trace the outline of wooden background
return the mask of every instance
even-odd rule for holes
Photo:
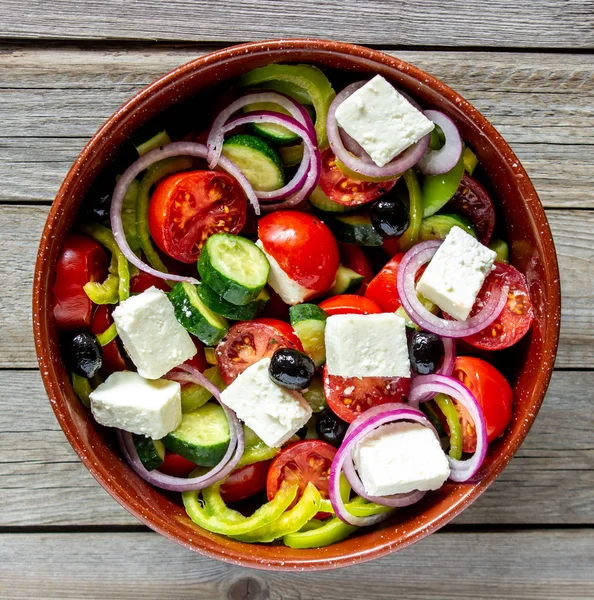
[[[265,2],[261,0],[177,1],[0,0],[0,497],[0,598],[276,598],[531,598],[594,598],[594,380],[591,363],[594,346],[594,2],[582,0],[440,0],[408,1],[352,0]],[[144,528],[106,494],[77,460],[55,420],[37,373],[31,330],[30,295],[36,248],[48,208],[68,168],[89,137],[120,104],[159,75],[200,54],[235,42],[293,36],[335,38],[380,48],[413,63],[445,81],[478,107],[510,142],[530,174],[546,208],[556,242],[562,277],[563,313],[561,343],[551,387],[535,425],[515,459],[485,495],[450,526],[402,553],[346,570],[311,574],[272,574],[234,567],[192,554]]]

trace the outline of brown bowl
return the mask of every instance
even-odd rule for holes
[[[188,548],[208,556],[241,565],[273,570],[326,569],[356,564],[399,550],[440,528],[476,500],[503,470],[526,436],[543,400],[553,368],[559,334],[560,290],[556,254],[545,214],[530,179],[511,149],[485,117],[446,85],[414,66],[377,51],[339,42],[301,39],[251,43],[211,53],[178,68],[144,89],[117,111],[94,136],[72,166],[53,203],[40,243],[34,283],[33,311],[36,348],[42,377],[51,403],[58,420],[73,448],[94,477],[121,505],[154,530]],[[530,334],[515,352],[505,355],[506,369],[515,390],[514,418],[504,436],[491,445],[477,483],[447,484],[440,490],[429,494],[421,503],[400,512],[387,523],[324,549],[296,550],[282,546],[244,544],[204,531],[190,521],[175,496],[164,494],[139,478],[122,459],[110,433],[97,425],[75,395],[61,359],[52,311],[52,287],[56,264],[64,239],[90,186],[118,148],[139,127],[163,111],[237,75],[272,62],[302,62],[347,72],[348,76],[364,78],[378,72],[419,101],[426,108],[436,108],[448,114],[458,125],[460,132],[478,156],[504,222],[514,265],[527,275],[536,318]]]

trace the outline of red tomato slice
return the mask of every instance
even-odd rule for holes
[[[215,233],[226,232],[237,234],[245,224],[247,208],[246,199],[243,191],[235,179],[225,173],[210,171],[192,171],[179,173],[168,177],[159,183],[152,196],[149,207],[148,222],[151,235],[159,248],[170,257],[185,263],[193,263],[197,261],[201,249],[207,238]]]
[[[326,225],[317,216],[296,211],[277,211],[267,215],[259,221],[258,235],[266,252],[276,260],[283,271],[294,281],[304,287],[319,293],[327,292],[333,285],[339,265],[339,256],[336,240]]]
[[[508,300],[500,315],[493,323],[483,330],[463,339],[471,345],[484,350],[501,350],[512,346],[520,340],[529,330],[534,318],[534,314],[525,277],[513,266],[502,263],[496,263],[496,269],[490,273],[480,291],[475,304],[471,312],[471,316],[480,310],[493,291],[506,283],[509,287]]]
[[[305,440],[288,445],[273,461],[269,470],[266,485],[268,499],[272,500],[278,491],[283,481],[287,481],[291,483],[297,483],[299,487],[297,497],[290,507],[295,505],[310,481],[315,486],[323,498],[329,498],[329,486],[330,468],[337,449],[327,443],[320,440]],[[324,517],[327,513],[318,513],[317,517]]]
[[[130,289],[131,294],[138,294],[143,292],[151,287],[155,287],[166,292],[170,292],[170,287],[166,284],[164,280],[153,275],[140,271],[136,275],[131,278]]]
[[[350,423],[363,412],[374,406],[392,402],[404,402],[410,388],[410,379],[394,377],[343,377],[328,374],[326,366],[324,368],[323,377],[324,393],[330,409],[340,418]]]
[[[157,469],[160,471],[171,476],[184,478],[188,476],[193,470],[197,468],[196,464],[177,454],[169,452],[166,452],[163,464]]]
[[[458,356],[455,362],[453,376],[460,380],[474,395],[482,408],[487,428],[488,441],[491,442],[502,434],[510,423],[512,414],[513,392],[508,382],[496,368],[479,358],[463,356]],[[455,402],[461,422],[463,439],[463,451],[470,453],[476,451],[476,432],[474,424],[467,410],[461,405]]]
[[[364,294],[365,290],[367,286],[373,278],[373,269],[367,257],[362,249],[357,245],[338,242],[339,253],[341,264],[364,277],[362,286],[357,290],[356,294]]]
[[[401,305],[397,288],[396,282],[399,265],[405,253],[399,253],[394,256],[381,270],[373,279],[369,284],[365,293],[365,297],[370,299],[377,303],[384,312],[395,312]]]
[[[102,356],[103,360],[101,370],[102,375],[106,377],[113,373],[113,372],[127,370],[128,366],[125,359],[120,350],[116,339],[102,347]],[[113,322],[111,315],[111,307],[107,305],[100,305],[95,309],[90,327],[91,333],[97,335],[106,331]]]
[[[352,179],[342,173],[336,164],[336,158],[331,149],[326,149],[322,155],[322,171],[319,184],[326,196],[337,203],[349,206],[359,205],[368,203],[380,197],[395,186],[397,179],[393,180],[381,182],[368,182]]]
[[[77,234],[70,234],[66,239],[62,252],[56,267],[56,278],[53,289],[54,299],[53,311],[57,327],[64,330],[88,328],[91,322],[93,305],[82,287],[90,281],[103,281],[107,275],[108,259],[105,250],[95,241],[87,237]]]
[[[303,347],[289,324],[273,319],[258,319],[253,321],[236,323],[229,330],[226,336],[219,343],[216,349],[217,362],[224,382],[228,385],[241,373],[251,365],[266,357],[271,357],[278,348],[295,348],[303,352]]]
[[[220,489],[221,496],[226,504],[230,504],[235,503],[253,496],[266,488],[268,471],[271,461],[261,461],[235,470],[226,478]]]
[[[344,294],[331,297],[319,303],[319,306],[330,315],[345,314],[377,314],[382,312],[380,306],[368,298],[352,294]]]

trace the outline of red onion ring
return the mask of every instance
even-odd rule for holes
[[[458,460],[448,457],[451,471],[450,480],[458,482],[465,482],[474,476],[484,461],[487,452],[488,442],[486,424],[481,406],[470,390],[455,378],[434,374],[433,375],[417,376],[413,382],[409,395],[409,400],[413,406],[418,406],[418,404],[427,400],[439,393],[443,393],[453,398],[467,409],[474,423],[477,437],[477,449],[470,459]]]
[[[456,126],[452,120],[442,112],[433,110],[427,110],[423,112],[427,117],[441,128],[445,137],[445,142],[442,148],[438,150],[433,150],[429,147],[424,155],[418,163],[417,168],[423,173],[427,175],[437,175],[445,173],[451,170],[458,162],[462,153],[463,148],[462,139]]]
[[[469,318],[465,321],[447,320],[433,314],[424,307],[418,298],[415,287],[415,277],[420,267],[430,261],[441,244],[441,240],[430,240],[416,245],[407,251],[400,264],[397,276],[397,288],[400,300],[407,314],[421,328],[446,338],[456,338],[465,337],[481,331],[495,320],[504,308],[507,300],[508,286],[506,285],[499,288],[499,294],[495,291],[489,297],[480,311],[474,316]]]
[[[332,102],[329,108],[326,125],[329,144],[336,157],[348,168],[357,173],[370,177],[393,177],[402,173],[417,163],[425,153],[429,145],[431,134],[426,135],[387,164],[380,168],[368,157],[359,157],[352,154],[346,149],[341,137],[336,116],[336,111],[339,105],[367,82],[356,82],[343,89]]]
[[[206,159],[207,149],[203,144],[188,142],[175,142],[146,153],[126,169],[124,173],[119,179],[114,190],[110,210],[110,216],[111,226],[116,243],[128,261],[144,272],[165,280],[198,283],[196,278],[165,273],[155,269],[143,262],[130,248],[126,239],[123,228],[121,214],[124,197],[129,186],[139,173],[145,170],[154,163],[173,156],[191,156]],[[259,203],[252,187],[238,167],[231,161],[225,157],[220,157],[219,166],[236,179],[254,208],[255,214],[260,215]]]
[[[441,366],[436,372],[437,375],[451,376],[453,372],[456,356],[455,342],[453,338],[448,337],[444,337],[442,340],[444,347],[444,358]]]

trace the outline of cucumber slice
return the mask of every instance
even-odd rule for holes
[[[199,384],[189,383],[181,386],[181,405],[183,413],[189,413],[206,404],[212,397],[212,393]],[[221,375],[220,371],[217,366],[213,366],[204,370],[204,375],[221,391],[226,388]]]
[[[219,315],[228,319],[244,321],[254,319],[260,307],[259,301],[255,300],[245,305],[241,306],[236,305],[229,302],[220,296],[206,284],[201,284],[197,286],[198,295],[204,304],[210,309]]]
[[[302,343],[304,350],[312,359],[317,368],[324,363],[326,358],[324,337],[327,315],[321,308],[314,304],[301,304],[289,308],[290,321],[293,328]]]
[[[165,445],[159,440],[154,440],[148,437],[141,435],[133,434],[133,441],[140,460],[145,468],[149,471],[153,470],[161,466],[164,461],[165,453]]]
[[[270,123],[253,123],[249,126],[255,133],[271,143],[278,145],[282,145],[294,143],[299,140],[299,136],[282,126]],[[274,103],[260,102],[248,105],[244,107],[243,111],[247,113],[257,111],[268,111],[277,112],[282,114],[289,115],[288,111]]]
[[[320,211],[332,213],[347,213],[355,210],[359,207],[349,207],[333,201],[325,194],[318,184],[309,197],[309,201],[312,206]]]
[[[166,448],[201,466],[210,467],[217,465],[225,454],[230,440],[230,432],[227,418],[220,405],[213,403],[208,403],[194,411],[183,414],[180,426],[174,431],[169,434],[162,440]]]
[[[427,217],[432,215],[442,208],[455,194],[460,184],[464,171],[463,152],[456,165],[449,171],[443,174],[431,176],[425,176],[422,187],[423,209],[423,216]]]
[[[458,226],[477,239],[477,236],[469,221],[463,217],[452,214],[440,214],[429,217],[423,219],[421,225],[419,235],[419,240],[422,241],[438,239],[445,239],[452,227]]]
[[[216,358],[216,348],[212,347],[205,347],[204,349],[206,362],[211,365],[216,365],[218,364]]]
[[[509,257],[510,253],[508,244],[504,241],[498,238],[493,238],[489,244],[490,249],[496,252],[497,256],[496,261],[505,263],[509,265]]]
[[[278,148],[279,155],[285,167],[295,166],[300,164],[303,158],[303,144],[283,147]]]
[[[318,413],[328,407],[325,395],[323,389],[323,385],[321,377],[314,377],[308,388],[302,392],[304,398],[310,406],[314,413]]]
[[[258,304],[258,311],[260,312],[264,310],[270,299],[270,293],[269,291],[265,286],[255,300]]]
[[[259,86],[256,86],[268,91],[277,91],[285,94],[304,105],[311,106],[312,102],[311,96],[307,92],[306,90],[299,86],[288,81],[279,81],[271,80]]]
[[[180,282],[169,292],[168,296],[174,308],[176,318],[181,325],[205,344],[210,345],[217,343],[226,333],[228,329],[228,322],[223,318],[216,314],[203,303],[198,295],[196,286],[187,282]]]
[[[254,189],[258,191],[271,191],[281,188],[284,184],[284,167],[278,154],[263,140],[257,137],[249,135],[237,135],[228,139],[223,145],[222,153],[239,167]]]
[[[383,239],[373,226],[370,218],[368,214],[362,213],[353,215],[342,215],[336,216],[333,220],[328,222],[329,226],[338,240],[343,242],[365,246],[381,246],[383,243]]]
[[[354,293],[360,288],[364,281],[364,277],[358,273],[340,264],[337,274],[335,282],[328,295],[350,294]]]
[[[270,266],[264,253],[252,242],[245,238],[228,234],[213,234],[206,242],[200,254],[198,265],[198,271],[203,281],[228,302],[238,305],[245,305],[256,299],[266,284],[270,270]]]

